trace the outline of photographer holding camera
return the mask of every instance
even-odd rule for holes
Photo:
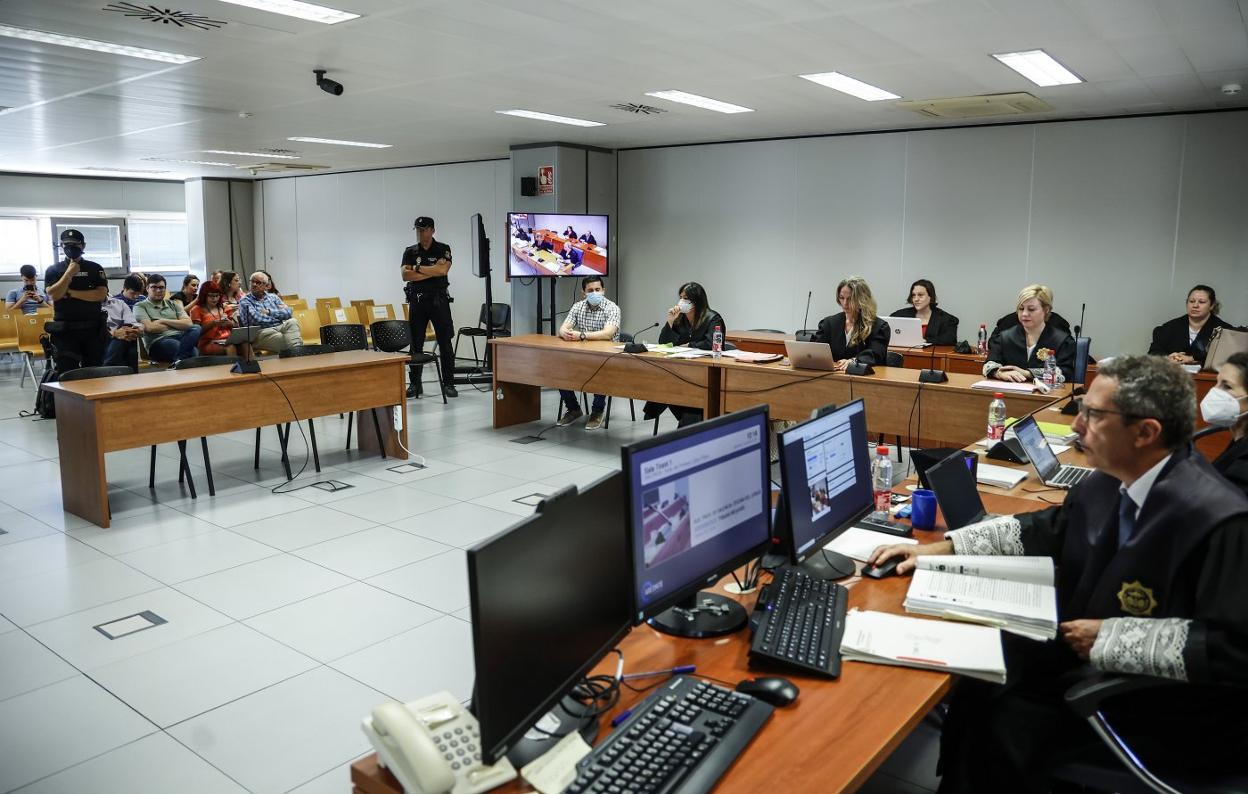
[[[54,365],[60,374],[83,366],[101,366],[108,338],[102,303],[108,299],[108,283],[103,267],[97,263],[83,258],[85,239],[81,231],[67,228],[59,237],[65,259],[45,270],[44,279],[46,292],[53,302],[54,321],[46,324],[55,352]]]
[[[422,216],[416,219],[414,226],[418,233],[418,243],[405,249],[401,263],[401,272],[410,309],[411,352],[423,353],[426,325],[432,323],[441,359],[442,391],[448,397],[457,397],[458,393],[453,384],[454,370],[454,355],[452,342],[454,331],[450,305],[448,272],[451,266],[451,250],[449,246],[433,239],[434,223],[433,218]],[[407,397],[420,396],[422,366],[412,365]]]
[[[33,265],[21,265],[20,272],[23,283],[21,288],[11,290],[7,295],[5,309],[11,311],[20,308],[24,314],[34,314],[38,308],[49,304],[47,294],[37,288],[37,270]]]

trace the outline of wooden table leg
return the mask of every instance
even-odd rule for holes
[[[104,528],[110,527],[110,519],[104,457],[94,416],[95,404],[91,401],[65,398],[58,394],[56,398],[57,428],[63,509]]]
[[[493,384],[493,428],[500,428],[541,419],[540,387],[522,384],[503,382],[495,380]]]
[[[384,406],[357,412],[355,420],[358,447],[361,452],[373,452],[380,455],[384,445],[385,456],[405,460],[408,456],[404,449],[407,445],[407,424],[406,401],[399,405],[402,412],[402,430],[394,429],[393,406]],[[377,441],[376,426],[381,428],[382,444]],[[375,425],[373,411],[377,420]]]

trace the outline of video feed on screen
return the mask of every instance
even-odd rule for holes
[[[607,276],[609,271],[608,238],[608,215],[521,213],[508,213],[508,274],[512,277],[551,277],[568,276],[579,277],[594,274]]]

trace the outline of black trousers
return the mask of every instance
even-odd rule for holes
[[[453,323],[448,295],[444,292],[413,294],[409,299],[410,306],[409,319],[412,340],[411,351],[417,353],[424,353],[425,331],[427,324],[432,324],[439,349],[443,384],[452,384],[454,376]],[[411,365],[411,382],[414,387],[419,387],[422,367],[417,365]]]
[[[95,329],[81,328],[82,323],[72,323],[73,329],[51,334],[54,356],[53,362],[56,370],[62,373],[81,367],[102,366],[108,339],[105,323],[101,320]]]

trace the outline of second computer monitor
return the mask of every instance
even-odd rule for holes
[[[822,409],[816,417],[782,432],[778,437],[784,512],[787,516],[787,537],[780,537],[781,544],[789,546],[792,564],[807,563],[808,572],[824,578],[838,578],[854,574],[854,563],[848,557],[823,550],[825,544],[871,511],[872,495],[864,402],[858,399],[838,408]],[[786,527],[778,527],[783,536]]]
[[[744,626],[748,615],[740,604],[724,596],[700,591],[762,552],[770,541],[770,489],[766,406],[757,406],[625,447],[622,451],[623,472],[627,480],[628,521],[634,582],[634,621],[649,620],[656,629],[681,636],[706,637],[732,632]]]

